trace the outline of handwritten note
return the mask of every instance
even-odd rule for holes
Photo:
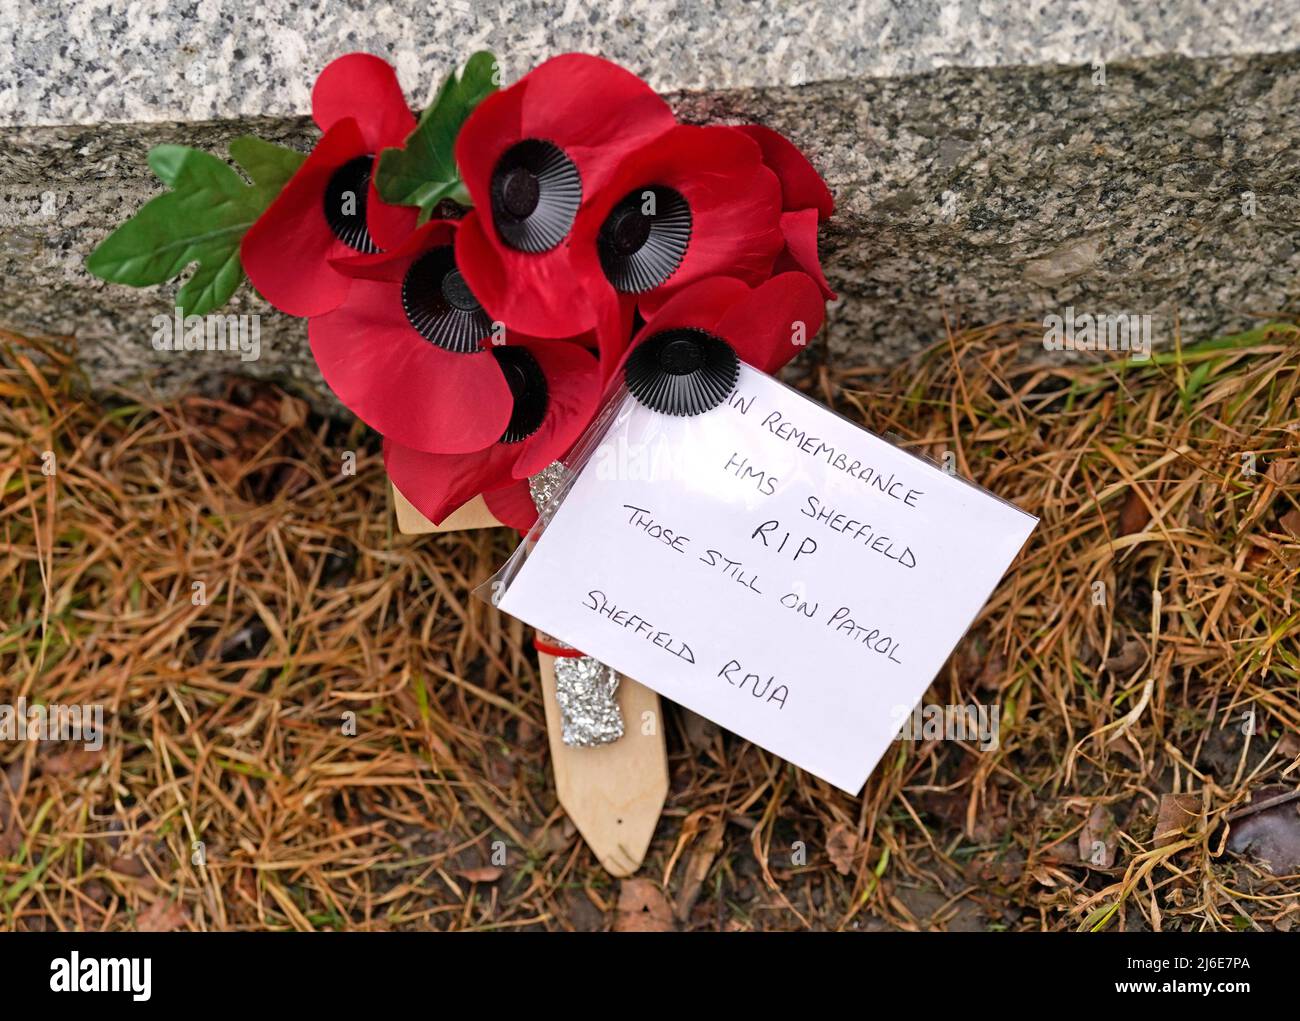
[[[745,364],[736,390],[725,404],[693,419],[660,415],[627,397],[537,543],[497,598],[501,609],[597,657],[622,673],[849,792],[856,794],[1036,524],[1035,517],[887,443]]]

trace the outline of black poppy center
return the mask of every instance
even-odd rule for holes
[[[532,353],[523,347],[500,346],[491,349],[511,393],[513,404],[510,420],[499,442],[506,443],[517,443],[534,434],[544,421],[549,399],[548,384],[540,364]]]
[[[455,353],[468,354],[482,351],[482,341],[492,333],[492,320],[482,308],[457,268],[452,246],[439,246],[420,256],[408,269],[403,279],[401,297],[406,317],[414,329],[433,344]]]
[[[669,415],[688,416],[700,414],[721,404],[735,388],[739,373],[739,360],[733,348],[723,339],[705,331],[692,328],[682,328],[657,333],[637,345],[627,359],[624,370],[624,379],[630,393],[642,404],[655,411]]]
[[[472,312],[480,308],[479,303],[458,269],[452,268],[442,279],[441,288],[444,299],[455,309],[466,312]]]
[[[551,142],[529,138],[512,146],[498,159],[491,178],[491,206],[494,225],[504,244],[527,253],[542,253],[559,245],[570,231],[582,199],[581,179],[576,166],[564,151]]]
[[[501,188],[501,200],[505,211],[514,219],[524,219],[535,211],[539,203],[541,192],[539,180],[531,171],[522,166],[516,166],[509,170],[503,177]]]
[[[355,251],[365,254],[373,254],[380,250],[369,234],[366,217],[368,191],[374,159],[372,155],[361,155],[335,169],[326,187],[323,202],[326,221],[336,238]]]
[[[616,289],[625,293],[643,293],[663,284],[676,272],[687,252],[692,234],[692,215],[689,203],[681,193],[663,186],[647,186],[628,193],[613,208],[602,225],[598,240],[598,251],[604,273]]]
[[[659,364],[664,371],[674,375],[684,375],[698,370],[704,362],[704,353],[698,338],[677,335],[664,344],[659,354]]]
[[[623,207],[615,210],[610,219],[606,232],[611,247],[617,256],[630,257],[643,248],[651,233],[653,220],[633,207]]]

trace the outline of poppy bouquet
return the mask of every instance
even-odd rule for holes
[[[87,260],[88,270],[106,280],[137,286],[163,283],[197,264],[176,298],[185,312],[202,315],[224,305],[246,276],[268,303],[307,321],[310,346],[323,377],[340,401],[383,436],[385,464],[396,489],[435,524],[480,493],[500,521],[525,530],[537,517],[527,480],[564,456],[592,420],[610,378],[650,364],[644,388],[674,414],[689,410],[693,384],[727,383],[714,355],[719,344],[763,372],[778,370],[820,329],[830,293],[817,257],[817,227],[833,210],[831,193],[806,158],[780,134],[760,126],[698,126],[678,123],[668,104],[634,74],[597,57],[572,53],[549,60],[502,90],[495,58],[480,52],[447,79],[421,116],[411,113],[392,66],[375,56],[351,53],[326,66],[312,90],[312,115],[322,134],[308,155],[247,136],[232,141],[229,153],[248,178],[217,156],[180,146],[156,146],[149,166],[169,189],[108,237]]]

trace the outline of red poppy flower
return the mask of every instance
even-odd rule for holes
[[[435,524],[479,493],[483,493],[491,510],[505,523],[526,529],[534,518],[525,502],[527,479],[563,456],[581,435],[596,410],[602,389],[597,358],[578,344],[563,341],[537,340],[494,350],[506,356],[503,366],[509,376],[514,399],[511,421],[500,442],[469,454],[424,453],[385,436],[384,459],[391,481],[410,502]]]
[[[756,285],[768,277],[784,243],[781,231],[782,189],[774,172],[764,165],[761,148],[751,137],[733,128],[680,125],[659,136],[624,159],[604,192],[592,200],[592,213],[602,224],[597,244],[604,276],[620,295],[637,295],[643,315],[652,314],[671,294],[697,280],[722,274]]]
[[[377,196],[371,172],[374,158],[385,146],[401,146],[416,124],[390,65],[375,56],[357,53],[338,58],[323,69],[312,92],[313,117],[324,135],[275,200],[246,233],[241,244],[241,262],[253,285],[272,305],[294,316],[314,316],[338,307],[349,293],[352,279],[331,265],[331,258],[375,252],[400,242],[414,228],[418,209],[386,204]]]
[[[457,256],[467,281],[493,315],[530,335],[558,338],[594,330],[611,317],[612,292],[602,276],[594,242],[600,225],[586,211],[593,198],[601,194],[625,156],[674,126],[675,120],[667,104],[637,76],[603,59],[572,53],[545,62],[514,85],[485,99],[465,122],[456,140],[456,160],[474,204],[457,235]]]
[[[770,375],[788,363],[822,327],[826,305],[815,281],[803,272],[787,272],[776,275],[754,289],[734,278],[713,277],[697,282],[675,293],[645,322],[619,366],[620,372],[634,349],[659,334],[681,330],[702,331],[727,341],[742,361]]]
[[[763,126],[747,125],[736,129],[746,134],[760,146],[764,161],[780,179],[782,194],[781,228],[786,244],[776,262],[775,271],[800,270],[814,277],[827,300],[834,300],[836,296],[825,280],[818,255],[817,236],[818,224],[831,216],[834,206],[833,196],[824,181],[801,151],[779,133]]]
[[[474,452],[495,443],[507,428],[513,404],[509,383],[488,340],[504,339],[458,273],[454,256],[455,223],[431,220],[391,252],[332,260],[331,267],[349,282],[350,291],[341,307],[309,320],[309,341],[322,375],[342,403],[379,432],[408,447],[451,454]]]

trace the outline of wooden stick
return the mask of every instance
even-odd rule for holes
[[[649,689],[622,676],[617,695],[624,722],[624,736],[609,744],[593,748],[571,747],[562,741],[561,711],[556,696],[555,657],[539,651],[539,666],[542,680],[549,741],[558,800],[604,868],[616,878],[631,875],[639,869],[655,831],[668,791],[668,766],[659,697]]]
[[[554,656],[538,653],[552,763],[558,801],[604,867],[615,878],[631,875],[642,865],[668,792],[667,758],[660,702],[656,693],[625,677],[621,679],[617,696],[624,721],[625,735],[613,743],[595,748],[570,747],[562,741],[561,713],[556,697]],[[393,486],[393,494],[399,531],[405,534],[441,533],[455,530],[501,526],[480,496],[458,509],[437,526],[425,517]]]

